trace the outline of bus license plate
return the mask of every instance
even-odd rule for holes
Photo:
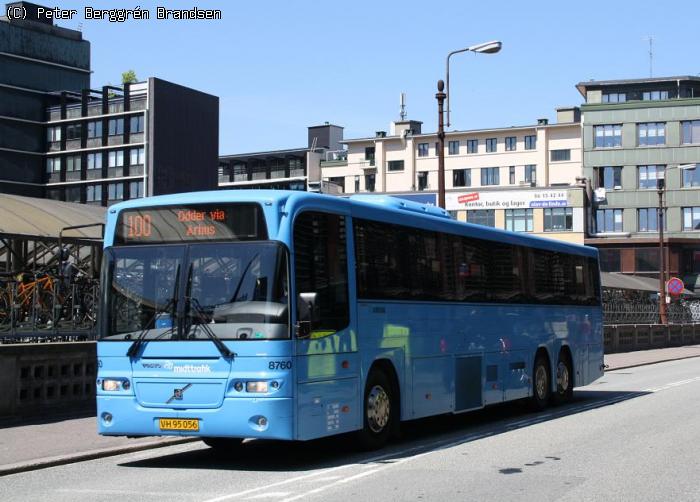
[[[159,421],[160,430],[171,430],[194,431],[199,431],[199,419],[168,419],[160,418]]]

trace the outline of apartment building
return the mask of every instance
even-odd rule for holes
[[[224,155],[219,158],[218,185],[220,189],[280,189],[340,193],[337,186],[322,186],[321,175],[321,161],[326,158],[328,152],[337,152],[342,149],[343,127],[326,122],[325,124],[308,127],[308,146],[280,150]]]
[[[578,179],[581,175],[581,133],[579,108],[557,108],[557,122],[553,124],[542,118],[534,125],[502,128],[447,132],[445,139],[446,208],[459,220],[515,231],[529,232],[571,242],[584,243],[584,185]],[[374,137],[343,140],[347,147],[347,160],[330,160],[321,163],[323,179],[342,187],[344,193],[377,192],[435,203],[438,177],[438,146],[436,133],[423,133],[421,121],[405,120],[393,123],[390,134],[380,130]]]
[[[581,82],[576,86],[586,101],[582,106],[584,176],[590,179],[594,190],[590,219],[590,236],[584,242],[600,249],[602,270],[659,277],[659,210],[658,181],[664,179],[664,240],[668,249],[666,270],[683,278],[689,290],[700,286],[697,278],[700,273],[700,171],[697,167],[700,160],[700,76],[680,76],[655,78]]]
[[[71,93],[61,92],[61,104],[47,108],[45,127],[46,140],[44,185],[47,198],[72,202],[107,205],[127,199],[182,192],[215,189],[218,157],[218,97],[155,78],[150,77],[147,81],[119,86],[105,86],[100,90],[83,89],[79,97]]]

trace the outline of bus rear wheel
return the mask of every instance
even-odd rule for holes
[[[531,406],[534,411],[541,411],[546,408],[550,399],[551,388],[550,379],[550,374],[549,365],[546,357],[541,354],[536,357],[533,373],[533,394],[531,400]]]
[[[359,441],[362,448],[366,450],[372,450],[380,448],[385,444],[390,436],[398,418],[398,411],[391,383],[385,373],[379,370],[374,370],[369,375],[365,389],[364,399],[363,428],[359,433]]]
[[[562,404],[571,400],[573,396],[573,375],[571,361],[567,354],[563,352],[560,352],[557,365],[557,372],[556,377],[557,385],[557,389],[554,395],[554,401],[558,404]]]
[[[216,451],[220,453],[232,452],[236,450],[242,445],[243,439],[241,438],[210,437],[209,437],[205,437],[201,439],[205,444]]]

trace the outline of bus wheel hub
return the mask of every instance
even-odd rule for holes
[[[369,393],[367,400],[367,418],[369,427],[373,432],[378,433],[384,429],[388,423],[390,414],[390,407],[389,396],[381,386],[378,385],[373,387]]]

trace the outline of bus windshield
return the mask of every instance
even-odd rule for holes
[[[106,272],[103,305],[106,315],[101,337],[114,340],[133,340],[142,335],[147,340],[202,340],[208,338],[207,327],[220,339],[280,339],[289,337],[288,254],[285,247],[278,242],[201,243],[185,245],[135,246],[114,247],[106,250]]]

